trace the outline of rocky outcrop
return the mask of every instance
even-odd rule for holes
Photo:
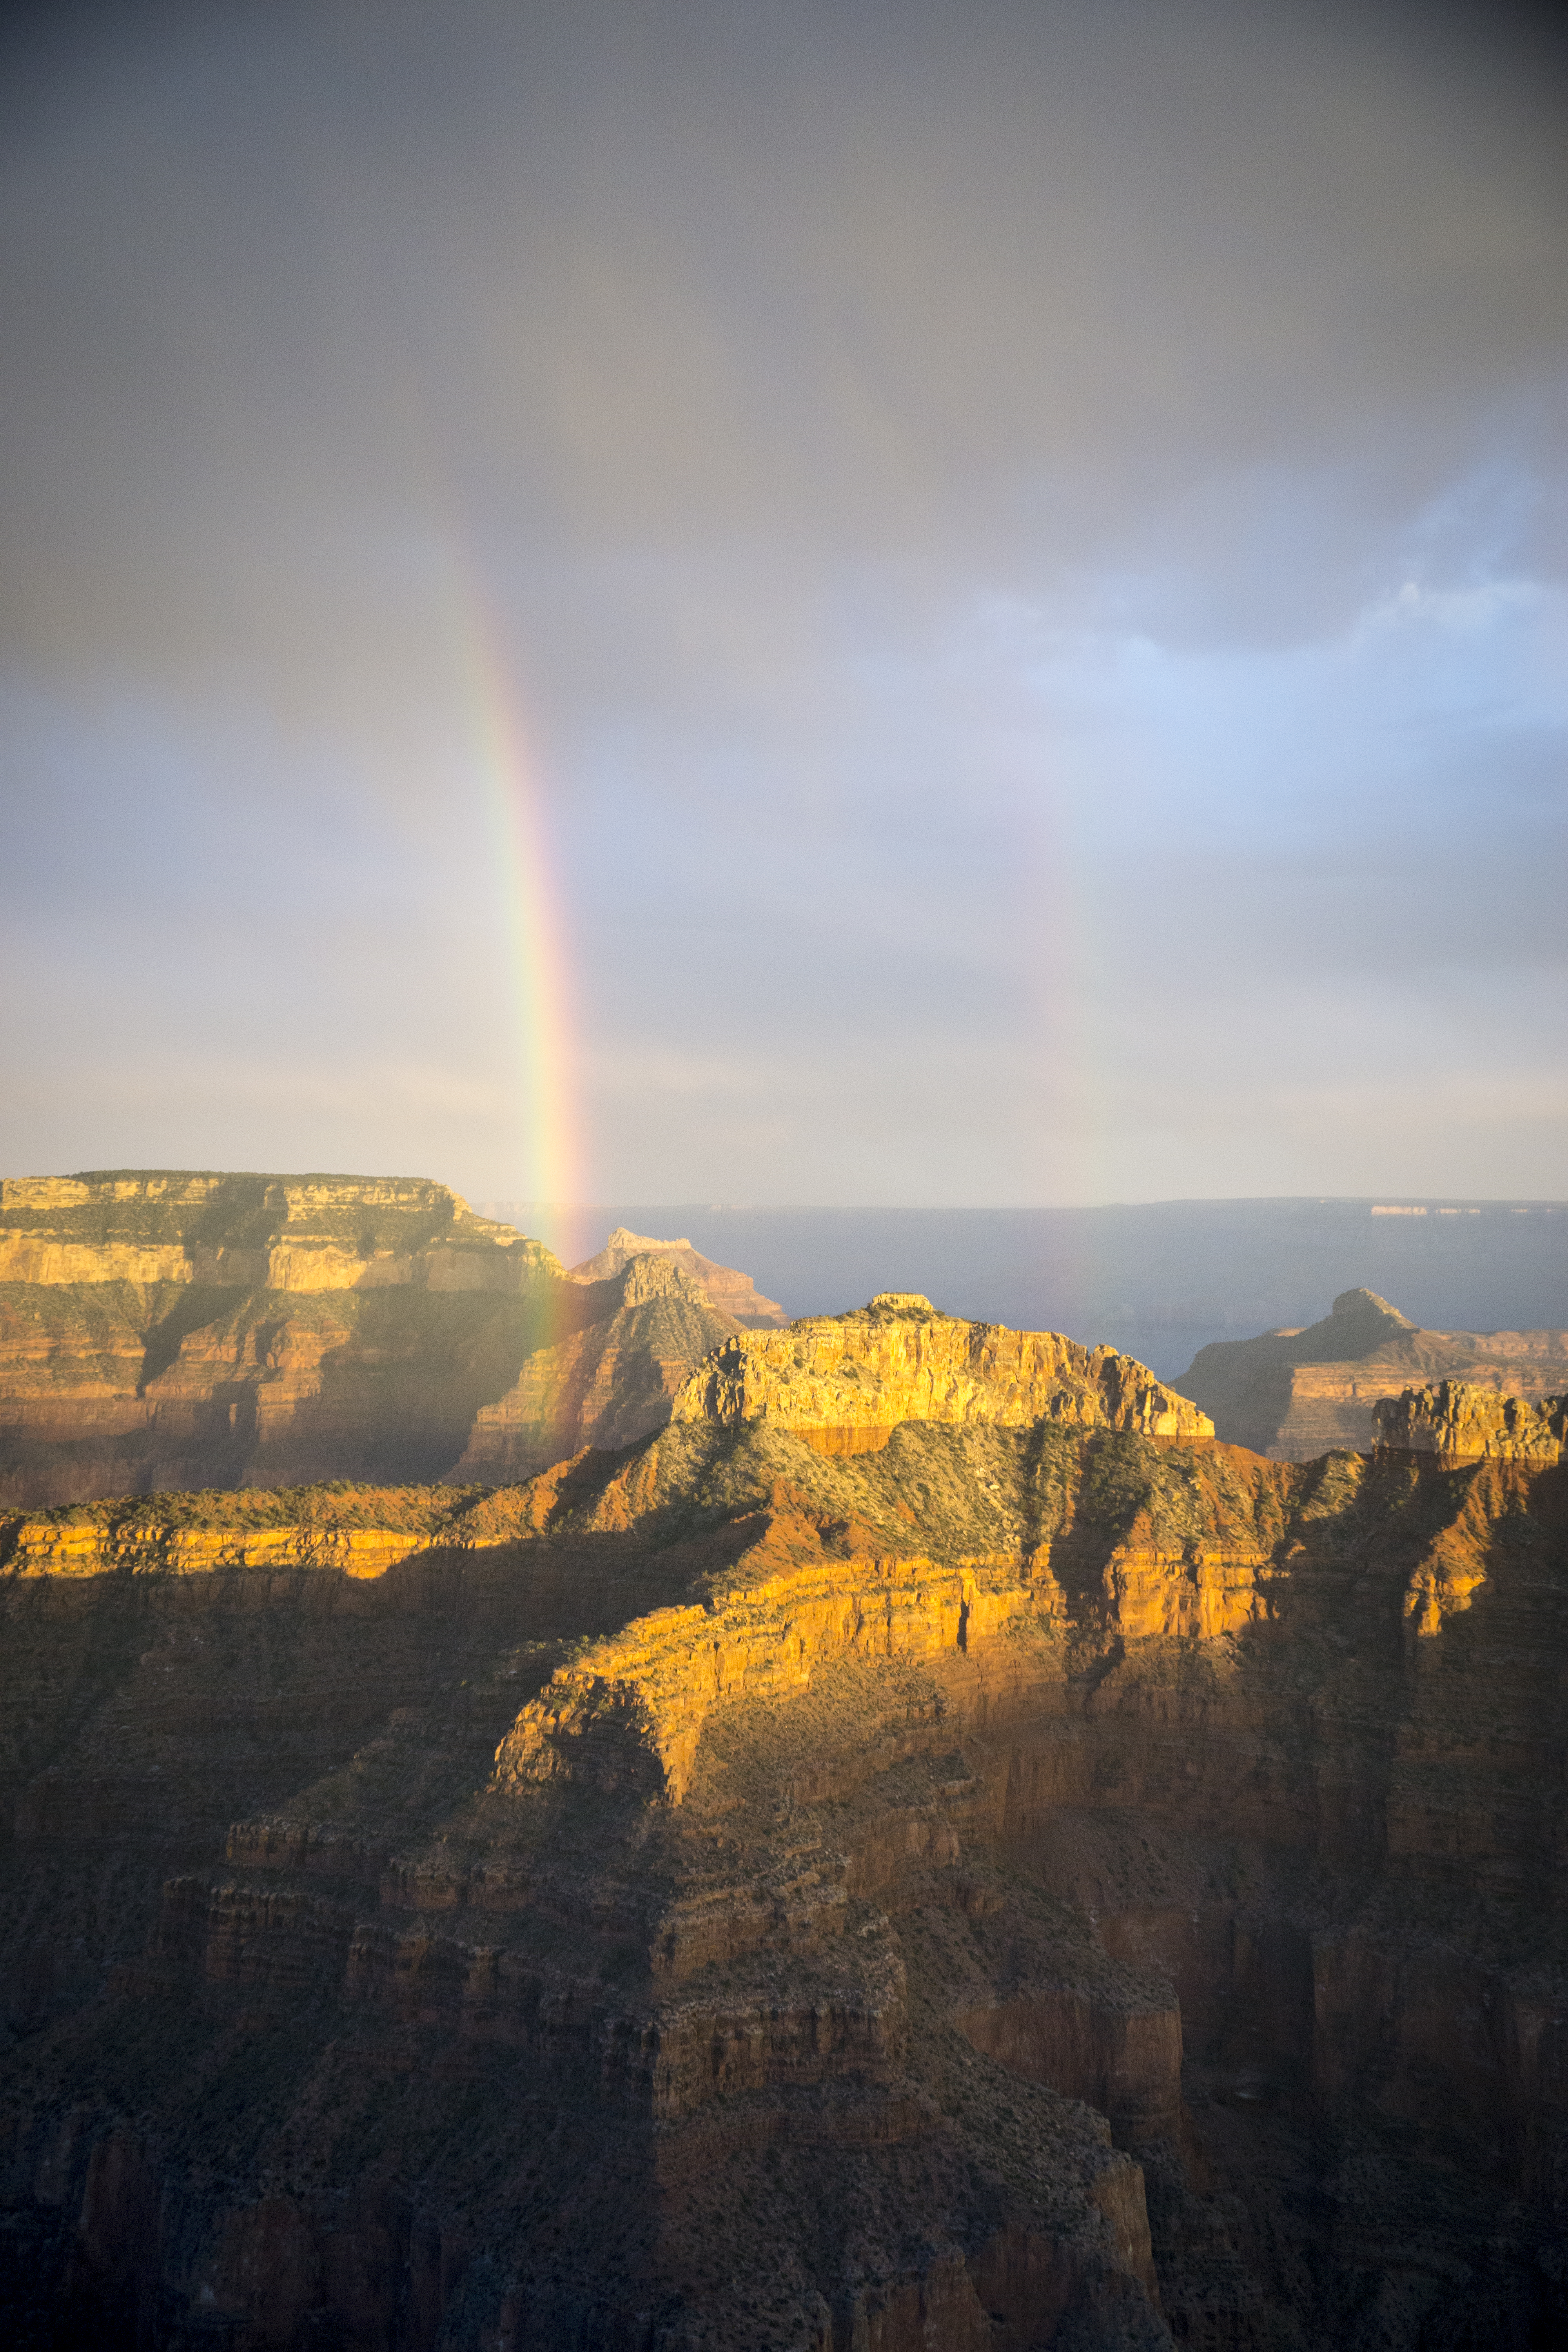
[[[1434,1386],[1407,1390],[1373,1406],[1373,1419],[1380,1444],[1390,1448],[1433,1454],[1450,1465],[1485,1458],[1545,1464],[1561,1462],[1568,1434],[1568,1396],[1548,1396],[1537,1403],[1489,1391],[1462,1381],[1445,1381]]]
[[[818,1452],[850,1454],[880,1449],[896,1425],[910,1421],[1022,1428],[1038,1423],[1135,1431],[1158,1438],[1213,1435],[1207,1417],[1131,1360],[1106,1347],[1091,1350],[1057,1334],[1019,1332],[940,1314],[923,1296],[889,1293],[848,1315],[801,1318],[783,1333],[740,1336],[721,1347],[683,1388],[674,1405],[673,1419],[730,1426],[762,1422],[795,1432]]]
[[[709,1265],[681,1244],[629,1253],[617,1234],[603,1275],[568,1274],[542,1244],[474,1214],[446,1187],[418,1180],[213,1175],[163,1171],[5,1181],[0,1194],[0,1501],[47,1504],[161,1488],[297,1484],[324,1479],[520,1478],[590,1444],[626,1444],[661,1423],[681,1382],[716,1343],[742,1326],[691,1271]],[[771,1308],[733,1269],[708,1268],[719,1289],[757,1319]]]
[[[327,2341],[394,2352],[592,2343],[609,2352],[1170,2347],[1554,2342],[1568,2323],[1561,1687],[1568,1649],[1568,1496],[1562,1463],[1387,1449],[1297,1465],[1087,1418],[904,1418],[875,1450],[825,1452],[775,1417],[715,1411],[508,1488],[145,1497],[1,1526],[0,1760],[16,1829],[0,1897],[0,1970],[14,2038],[0,2063],[1,2311],[15,2339],[284,2352]],[[332,1544],[355,1531],[419,1547],[367,1577]],[[50,1553],[48,1536],[92,1527],[96,1574]]]
[[[790,1319],[781,1305],[761,1295],[750,1276],[702,1255],[686,1238],[668,1240],[639,1235],[622,1226],[612,1231],[603,1250],[570,1270],[572,1280],[598,1282],[620,1274],[633,1257],[655,1255],[668,1257],[711,1302],[742,1328],[783,1328]]]
[[[1352,1289],[1337,1297],[1329,1316],[1309,1328],[1267,1333],[1249,1340],[1215,1342],[1199,1351],[1179,1385],[1211,1415],[1218,1436],[1279,1460],[1309,1460],[1336,1446],[1368,1451],[1378,1440],[1374,1412],[1377,1402],[1405,1389],[1447,1379],[1533,1402],[1568,1388],[1568,1333],[1558,1331],[1442,1332],[1422,1329],[1371,1290]]]

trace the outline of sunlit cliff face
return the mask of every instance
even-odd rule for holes
[[[1003,1201],[1283,1191],[1545,1193],[1563,1161],[1561,960],[1552,887],[1563,852],[1563,60],[1528,15],[1067,5],[637,14],[624,7],[109,12],[11,24],[4,165],[8,244],[0,677],[11,1052],[4,1157],[12,1170],[150,1164],[441,1168],[474,1196]]]

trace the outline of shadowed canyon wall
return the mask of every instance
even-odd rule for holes
[[[19,2344],[559,2347],[1304,2347],[1304,2352],[1553,2344],[1567,2322],[1568,2059],[1561,1690],[1568,1662],[1568,1474],[1559,1460],[1409,1446],[1280,1465],[1190,1432],[1150,1435],[1142,1369],[1063,1360],[1033,1420],[958,1410],[1008,1391],[994,1361],[947,1418],[883,1418],[876,1448],[828,1449],[699,1375],[671,1425],[618,1453],[589,1452],[514,1488],[144,1498],[5,1521],[5,1750],[12,1832],[2,1953],[12,2010],[0,2119],[9,2329]],[[906,1302],[841,1319],[836,1362],[946,1364],[979,1348]],[[1121,1401],[1123,1423],[1065,1412],[1089,1395]]]

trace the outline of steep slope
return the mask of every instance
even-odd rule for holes
[[[710,1402],[620,1453],[588,1453],[513,1489],[142,1498],[7,1522],[3,1751],[16,1822],[0,1951],[16,2037],[0,2087],[7,2324],[16,2343],[468,2352],[495,2347],[1279,2347],[1341,2352],[1553,2343],[1563,2330],[1568,2102],[1561,1683],[1568,1660],[1568,1475],[1559,1463],[1394,1450],[1279,1465],[1204,1438],[1058,1414],[900,1419],[875,1449],[830,1452],[717,1382]],[[894,1347],[884,1311],[842,1320],[854,1361]],[[1147,1375],[1099,1359],[1093,1395],[1137,1399]],[[927,1317],[927,1369],[958,1343]]]
[[[665,1240],[637,1234],[622,1225],[612,1231],[603,1250],[569,1270],[573,1280],[599,1282],[622,1272],[632,1257],[657,1255],[671,1258],[719,1310],[731,1317],[739,1328],[782,1328],[789,1319],[783,1307],[758,1292],[751,1277],[737,1269],[721,1265],[696,1251],[688,1238]]]
[[[591,1442],[622,1443],[660,1423],[682,1379],[738,1323],[665,1255],[626,1257],[602,1280],[570,1277],[542,1245],[475,1215],[447,1188],[422,1181],[126,1171],[78,1178],[7,1181],[0,1190],[0,1498],[29,1504],[176,1486],[289,1484],[316,1478],[401,1479],[526,1474]]]
[[[1329,1316],[1303,1330],[1269,1332],[1249,1340],[1215,1342],[1200,1350],[1179,1384],[1210,1416],[1220,1437],[1281,1460],[1307,1460],[1334,1446],[1365,1450],[1375,1443],[1373,1405],[1407,1387],[1449,1378],[1534,1401],[1568,1386],[1568,1331],[1500,1331],[1486,1334],[1423,1330],[1372,1291],[1354,1288],[1337,1297]]]

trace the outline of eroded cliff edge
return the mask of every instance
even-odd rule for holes
[[[126,1171],[0,1183],[0,1501],[42,1504],[161,1488],[283,1485],[317,1480],[517,1479],[589,1444],[623,1444],[660,1424],[689,1372],[728,1333],[783,1317],[742,1275],[701,1259],[687,1244],[618,1233],[597,1261],[567,1270],[539,1243],[476,1215],[447,1187],[422,1180]]]
[[[775,1416],[712,1412],[499,1493],[268,1496],[265,1530],[147,1502],[43,1516],[10,1528],[8,1751],[16,1829],[6,1980],[23,1989],[3,2107],[16,2279],[51,2281],[80,2326],[158,2345],[858,2347],[1208,2344],[1358,2347],[1552,2341],[1564,2316],[1560,2252],[1568,2159],[1560,1689],[1568,1654],[1568,1503],[1560,1463],[1394,1450],[1280,1465],[1207,1440],[1059,1417],[902,1419],[875,1449],[826,1451]],[[332,1544],[353,1534],[415,1539],[404,1558],[358,1575]]]

